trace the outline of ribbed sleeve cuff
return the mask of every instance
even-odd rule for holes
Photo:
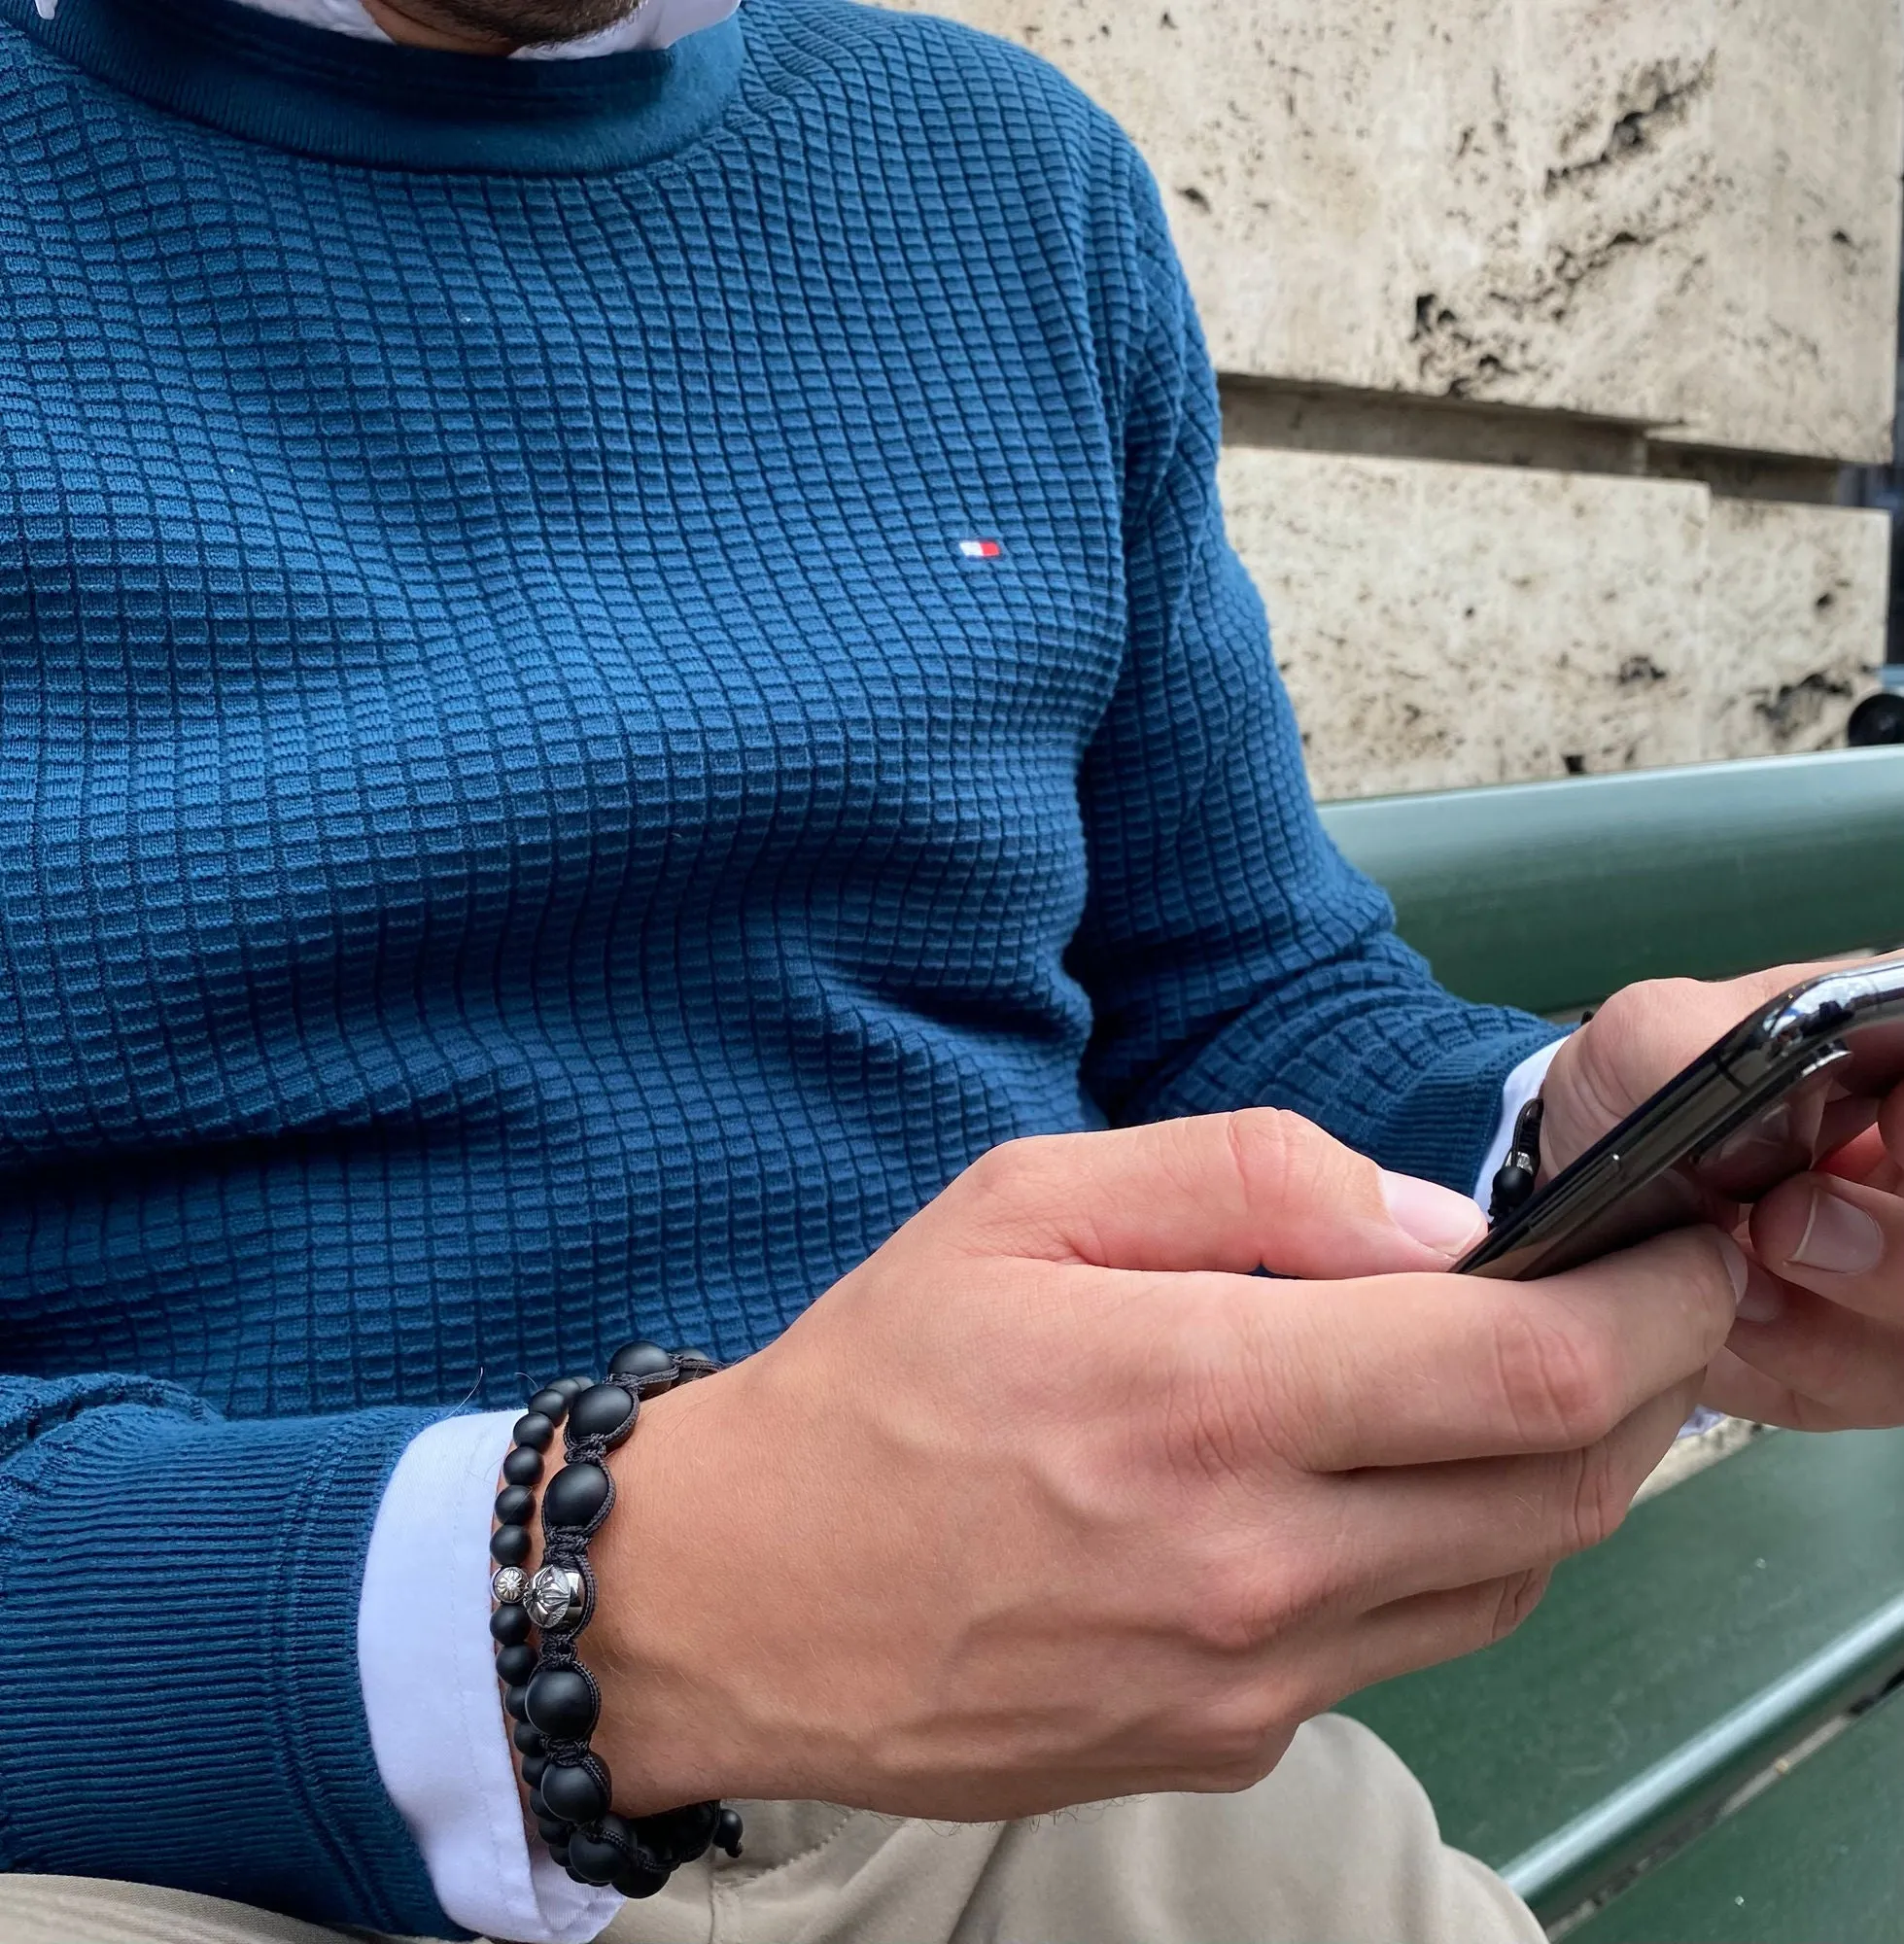
[[[108,1404],[42,1436],[19,1466],[0,1541],[0,1606],[7,1627],[0,1666],[0,1843],[9,1868],[133,1880],[206,1892],[317,1921],[410,1934],[460,1935],[436,1904],[421,1857],[379,1780],[360,1692],[356,1634],[362,1562],[386,1479],[405,1444],[434,1413],[387,1409],[331,1418],[197,1422],[162,1409]]]
[[[1483,1163],[1494,1144],[1502,1122],[1505,1086],[1526,1060],[1565,1037],[1564,1029],[1505,1011],[1498,1016],[1498,1034],[1454,1044],[1443,1056],[1396,1076],[1397,1101],[1381,1147],[1383,1164],[1471,1194]]]

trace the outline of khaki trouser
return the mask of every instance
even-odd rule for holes
[[[1140,1797],[1025,1822],[979,1825],[925,1824],[811,1804],[743,1805],[748,1836],[742,1859],[712,1858],[680,1872],[658,1898],[627,1905],[606,1935],[610,1944],[1541,1944],[1541,1928],[1507,1888],[1480,1864],[1441,1844],[1427,1798],[1403,1766],[1371,1733],[1338,1717],[1306,1725],[1273,1776],[1242,1795]],[[100,1881],[24,1876],[0,1878],[0,1944],[341,1944],[340,1933],[203,1896]]]

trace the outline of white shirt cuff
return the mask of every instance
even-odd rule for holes
[[[438,1901],[453,1922],[478,1934],[535,1944],[592,1944],[622,1905],[616,1892],[575,1885],[529,1834],[492,1657],[488,1546],[499,1476],[516,1412],[449,1417],[425,1429],[402,1453],[386,1489],[368,1545],[360,1603],[358,1649],[361,1682],[374,1756],[384,1785],[419,1847]]]
[[[1513,1069],[1503,1085],[1501,1117],[1494,1139],[1480,1166],[1472,1197],[1486,1213],[1491,1208],[1493,1179],[1506,1160],[1516,1120],[1524,1107],[1540,1093],[1551,1063],[1566,1041],[1560,1039],[1537,1051]]]

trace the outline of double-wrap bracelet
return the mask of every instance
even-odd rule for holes
[[[634,1342],[616,1352],[603,1383],[566,1376],[536,1392],[515,1427],[495,1510],[492,1636],[497,1644],[496,1667],[538,1833],[572,1879],[640,1898],[656,1893],[675,1869],[716,1847],[739,1856],[742,1819],[719,1802],[704,1802],[634,1819],[615,1814],[610,1772],[589,1744],[601,1711],[599,1687],[576,1649],[594,1614],[597,1593],[587,1546],[613,1508],[616,1487],[606,1459],[635,1429],[642,1401],[714,1372],[714,1362],[697,1351],[670,1353],[649,1342]],[[526,1573],[538,1484],[559,1433],[566,1460],[541,1491],[542,1559],[533,1577]]]

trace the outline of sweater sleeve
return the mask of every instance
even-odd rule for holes
[[[225,1421],[184,1391],[146,1378],[106,1374],[40,1381],[0,1377],[0,1604],[8,1635],[0,1662],[0,1864],[12,1871],[110,1877],[195,1891],[323,1922],[412,1934],[458,1935],[436,1903],[421,1857],[378,1778],[358,1679],[357,1618],[363,1560],[386,1479],[407,1442],[435,1413],[387,1407],[336,1417]]]
[[[1261,600],[1226,538],[1216,480],[1220,429],[1215,378],[1149,176],[1133,169],[1131,254],[1120,282],[1132,293],[1130,353],[1112,367],[1121,387],[1127,646],[1121,682],[1083,765],[1080,789],[1090,857],[1090,891],[1070,965],[1092,998],[1096,1024],[1086,1061],[1086,1084],[1111,1120],[1125,1123],[1267,1103],[1298,1111],[1382,1163],[1469,1192],[1497,1123],[1506,1077],[1557,1031],[1531,1016],[1465,1003],[1438,988],[1426,961],[1398,938],[1384,893],[1343,860],[1321,828],[1306,781],[1297,727],[1275,666]]]

